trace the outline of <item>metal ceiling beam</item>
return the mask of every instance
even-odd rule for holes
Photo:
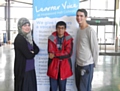
[[[84,2],[89,0],[80,0],[80,2]]]
[[[15,0],[11,0],[11,1],[19,3],[27,4],[30,5],[34,5],[32,3],[24,2]]]

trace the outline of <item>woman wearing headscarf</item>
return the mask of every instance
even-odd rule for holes
[[[36,76],[35,71],[34,60],[35,62],[34,58],[37,53],[38,55],[39,50],[38,46],[35,43],[32,38],[30,24],[29,20],[25,18],[20,18],[18,22],[18,34],[15,39],[14,44],[15,55],[14,70],[14,91],[37,91]]]

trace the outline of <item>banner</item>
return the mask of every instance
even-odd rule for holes
[[[45,74],[47,73],[47,69],[48,65],[47,66],[48,60],[48,55],[47,51],[48,43],[48,36],[50,36],[52,32],[56,31],[55,27],[57,22],[60,21],[65,21],[67,25],[67,29],[66,31],[70,34],[71,34],[74,39],[74,49],[72,57],[73,71],[74,72],[75,54],[75,40],[77,28],[76,19],[76,12],[79,6],[79,0],[59,0],[61,1],[55,0],[34,0],[33,4],[33,8],[34,24],[33,34],[34,40],[38,46],[39,46],[40,50],[39,54],[35,57],[35,66],[36,70],[37,82],[38,91],[49,91],[49,77]],[[66,88],[67,90],[65,91],[77,91],[76,88],[75,83],[75,79],[74,75],[67,79],[67,84]]]

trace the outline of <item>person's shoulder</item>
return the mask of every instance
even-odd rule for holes
[[[95,33],[95,31],[89,24],[88,28],[88,32],[91,33]]]
[[[53,33],[49,36],[48,35],[48,39],[52,39],[50,38],[54,39],[57,35],[56,30],[55,32],[51,32]]]
[[[15,37],[17,38],[15,39],[24,40],[23,36],[19,34]]]
[[[64,34],[66,40],[72,39],[73,41],[73,37],[67,32],[65,32],[65,36]]]
[[[25,39],[22,35],[18,34],[15,39],[16,44],[17,43],[20,42],[25,41]]]
[[[90,31],[94,31],[94,30],[89,24],[88,26],[88,30]]]

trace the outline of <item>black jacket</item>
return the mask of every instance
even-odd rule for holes
[[[19,83],[20,80],[21,82],[21,78],[22,80],[25,72],[26,62],[27,59],[33,59],[38,52],[39,52],[39,48],[38,47],[33,40],[33,48],[34,54],[30,52],[29,47],[28,49],[28,44],[26,43],[28,43],[24,37],[22,35],[18,34],[15,39],[14,43],[15,57],[14,68],[14,72],[15,82]]]

